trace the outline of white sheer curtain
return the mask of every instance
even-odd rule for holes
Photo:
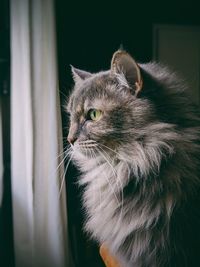
[[[59,190],[61,185],[62,175],[62,166],[56,171],[58,165],[60,160],[58,156],[62,149],[61,123],[57,81],[56,55],[54,13],[53,0],[11,0],[11,149],[12,161],[11,165],[12,175],[12,194],[14,229],[14,243],[16,267],[72,267],[68,238],[65,188],[63,188],[61,196],[59,198]]]

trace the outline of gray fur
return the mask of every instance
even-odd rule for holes
[[[114,73],[112,70],[89,75],[76,83],[70,98],[67,109],[71,116],[71,123],[69,135],[75,141],[71,151],[72,158],[81,170],[80,185],[86,185],[83,197],[83,203],[86,209],[86,219],[85,230],[101,244],[106,243],[109,248],[118,258],[123,267],[142,267],[187,266],[187,255],[183,261],[181,252],[185,247],[180,247],[181,239],[176,230],[176,219],[181,221],[179,214],[184,213],[187,219],[187,209],[190,199],[195,199],[200,184],[199,177],[200,160],[199,156],[200,132],[200,119],[198,110],[190,102],[185,91],[185,86],[176,76],[160,65],[155,63],[139,65],[143,82],[143,87],[137,96],[134,92],[134,85],[130,85],[126,76],[126,66]],[[87,111],[92,108],[100,109],[104,114],[98,122],[87,120]],[[174,248],[180,256],[176,260]]]

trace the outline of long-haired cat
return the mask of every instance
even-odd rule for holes
[[[67,108],[70,115],[70,126],[68,140],[71,145],[70,155],[82,172],[79,182],[84,187],[83,202],[86,212],[85,230],[101,244],[105,243],[109,249],[118,259],[122,267],[187,267],[200,266],[200,207],[199,203],[200,173],[200,115],[197,107],[191,104],[186,92],[185,87],[179,79],[165,68],[156,63],[139,64],[125,51],[119,50],[113,54],[110,70],[94,74],[71,67],[75,84]]]

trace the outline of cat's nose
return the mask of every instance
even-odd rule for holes
[[[74,145],[74,144],[77,139],[78,138],[74,137],[68,136],[67,139],[70,144]]]
[[[78,123],[71,123],[69,130],[67,139],[69,143],[73,145],[77,139],[78,133]]]

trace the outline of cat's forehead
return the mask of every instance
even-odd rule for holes
[[[110,92],[112,91],[112,87],[116,86],[115,82],[111,76],[107,73],[106,74],[100,75],[95,76],[83,82],[83,83],[76,87],[71,96],[70,99],[68,106],[68,111],[73,112],[80,113],[84,110],[91,106],[92,107],[98,108],[102,107],[107,98],[108,101],[109,96],[111,96]]]

